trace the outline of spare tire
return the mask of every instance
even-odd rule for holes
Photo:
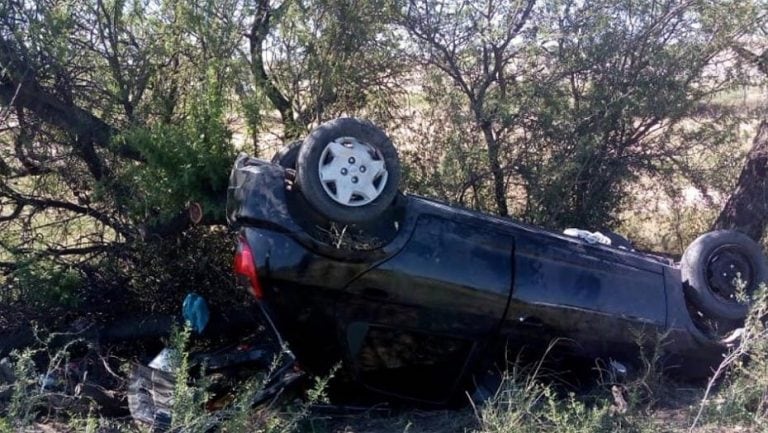
[[[395,198],[399,185],[401,168],[397,152],[388,136],[379,128],[367,121],[355,118],[340,118],[321,125],[314,129],[304,140],[299,151],[297,163],[297,182],[306,200],[320,213],[329,220],[347,224],[363,223],[375,219],[383,213]]]
[[[768,281],[768,262],[760,246],[750,238],[739,232],[727,230],[720,230],[704,234],[691,243],[685,251],[680,264],[683,283],[687,286],[688,301],[709,319],[739,321],[746,317],[749,309],[749,301],[760,284]]]

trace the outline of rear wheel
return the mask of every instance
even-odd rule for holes
[[[297,181],[304,197],[317,211],[330,220],[348,224],[361,223],[374,220],[384,212],[396,196],[400,178],[400,164],[396,149],[387,135],[370,122],[354,118],[341,118],[323,124],[314,129],[304,140],[297,158]]]
[[[296,140],[282,148],[274,155],[271,161],[274,164],[280,165],[281,167],[291,169],[296,169],[296,165],[302,141],[303,140]]]
[[[742,321],[747,315],[751,298],[758,286],[768,279],[768,264],[760,246],[746,235],[735,231],[722,230],[704,234],[695,240],[686,250],[681,261],[681,273],[683,281],[687,286],[687,293],[690,303],[709,319],[720,321]]]

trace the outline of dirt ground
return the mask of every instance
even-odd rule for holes
[[[315,417],[310,419],[311,431],[318,433],[380,433],[384,432],[391,433],[431,433],[464,432],[477,427],[477,419],[471,409],[458,410],[410,411],[398,415],[386,417],[378,416],[358,415],[345,417],[341,416]]]

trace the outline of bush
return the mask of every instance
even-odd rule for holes
[[[28,306],[48,308],[67,307],[77,307],[82,302],[81,295],[83,283],[82,275],[75,268],[43,259],[32,258],[26,261],[19,261],[17,270],[10,275],[9,281],[6,281],[4,294],[0,297],[0,301],[9,303],[14,302],[20,302]]]
[[[504,373],[500,387],[491,399],[475,411],[481,426],[475,433],[529,433],[551,431],[566,433],[652,432],[660,429],[650,414],[661,394],[665,392],[665,384],[661,381],[660,359],[664,338],[653,338],[638,332],[636,339],[641,351],[640,367],[636,373],[621,381],[609,370],[598,365],[597,369],[600,375],[593,391],[576,394],[555,377],[548,377],[542,374],[544,358],[532,366],[526,366],[517,361]],[[554,348],[554,341],[549,348]]]
[[[177,314],[185,295],[192,291],[198,293],[211,302],[213,308],[232,306],[241,303],[248,296],[245,290],[237,286],[232,270],[235,243],[232,233],[225,227],[195,227],[178,236],[173,242],[149,240],[133,243],[131,256],[125,258],[113,257],[108,260],[112,263],[106,266],[109,280],[118,282],[122,279],[123,283],[121,289],[125,310],[147,311]]]
[[[225,122],[224,116],[228,109],[222,96],[214,75],[209,73],[208,80],[203,87],[208,92],[194,96],[189,104],[189,113],[182,121],[170,123],[160,123],[134,127],[125,131],[115,139],[115,143],[137,149],[146,160],[144,164],[127,166],[120,181],[133,185],[132,191],[140,192],[143,196],[119,197],[135,219],[142,222],[157,222],[171,217],[186,207],[189,202],[200,202],[208,217],[222,219],[229,171],[235,156],[235,151],[231,143],[232,134]]]
[[[698,412],[693,422],[694,427],[701,419],[708,424],[731,427],[738,426],[764,432],[768,427],[768,328],[765,321],[768,316],[768,289],[764,283],[753,297],[753,305],[743,328],[738,345],[733,348],[715,372],[699,405]]]

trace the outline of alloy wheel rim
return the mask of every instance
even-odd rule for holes
[[[319,178],[324,191],[334,201],[345,206],[356,207],[367,205],[377,199],[382,193],[387,181],[388,173],[384,159],[380,152],[374,147],[353,137],[340,137],[328,143],[321,153],[318,165]]]

